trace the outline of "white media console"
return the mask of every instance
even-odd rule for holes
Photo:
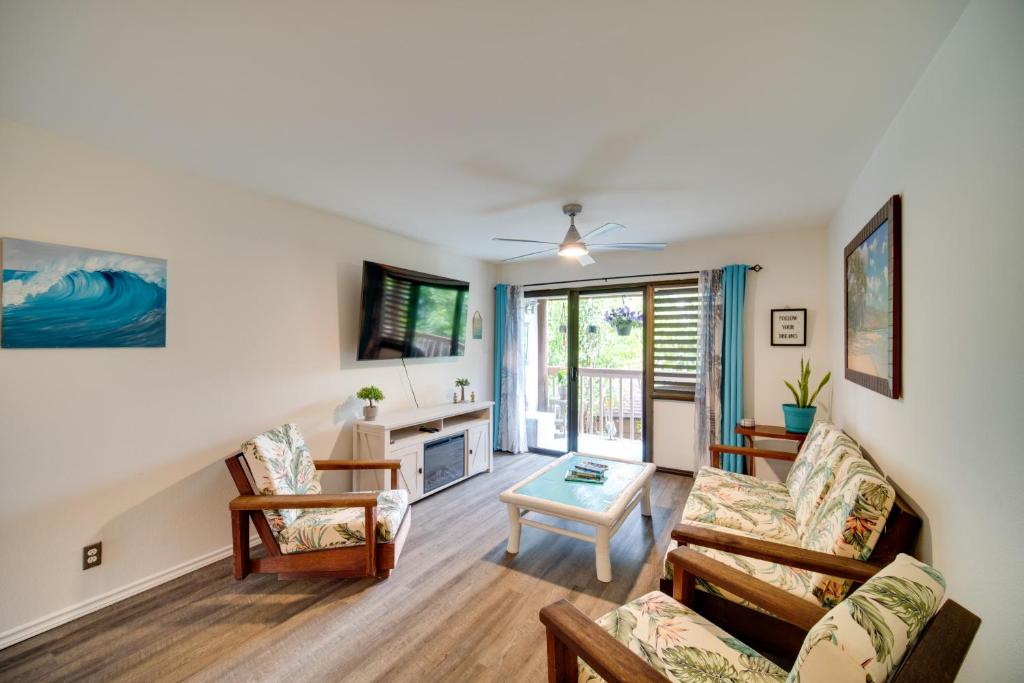
[[[401,461],[399,484],[410,492],[410,501],[415,501],[482,472],[493,471],[492,432],[492,401],[483,401],[441,405],[380,414],[375,421],[359,420],[353,431],[353,451],[355,459],[385,459]],[[361,491],[387,488],[384,471],[359,471],[355,484]]]

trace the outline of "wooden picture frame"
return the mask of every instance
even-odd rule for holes
[[[807,346],[807,308],[786,308],[784,309],[771,309],[771,346]]]
[[[846,379],[894,399],[901,397],[902,306],[901,301],[901,225],[900,196],[893,195],[844,249],[844,362]]]

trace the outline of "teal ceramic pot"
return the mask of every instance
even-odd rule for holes
[[[784,415],[785,427],[787,431],[797,433],[807,433],[812,425],[816,411],[816,406],[801,408],[796,406],[798,405],[791,403],[782,404]]]

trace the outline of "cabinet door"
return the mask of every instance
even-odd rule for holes
[[[422,446],[414,446],[389,453],[388,459],[400,460],[401,464],[399,472],[399,488],[403,488],[409,491],[410,500],[416,500],[422,495],[422,476],[420,471],[421,463],[420,455],[422,451]]]
[[[467,474],[471,475],[490,470],[490,456],[491,452],[490,435],[490,428],[485,424],[472,427],[467,431],[467,457],[468,463]]]

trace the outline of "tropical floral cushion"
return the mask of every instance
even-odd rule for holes
[[[726,472],[705,466],[698,473],[683,512],[683,520],[705,523],[730,529],[754,533],[759,537],[798,546],[797,521],[785,487],[780,483],[775,484],[744,475]]]
[[[841,464],[834,484],[816,512],[801,539],[802,548],[863,561],[868,559],[882,532],[895,498],[895,490],[869,462],[860,456],[853,456],[845,459]],[[825,606],[834,605],[846,595],[852,582],[815,573],[812,579],[815,594]]]
[[[347,508],[320,508],[304,510],[295,521],[276,534],[282,552],[286,554],[365,544],[365,507]],[[408,492],[404,489],[378,492],[376,537],[378,542],[391,542],[409,507]]]
[[[242,444],[241,450],[257,491],[261,495],[319,494],[322,490],[319,476],[314,466],[312,457],[297,426],[290,423],[265,432]],[[295,521],[304,511],[296,509],[266,510],[265,514],[275,535]]]
[[[711,493],[724,488],[737,488],[761,496],[782,502],[787,502],[791,498],[784,483],[768,481],[749,475],[731,472],[703,465],[698,472],[694,480],[692,490]]]
[[[820,419],[813,424],[787,476],[786,484],[791,496],[794,500],[798,497],[808,477],[821,458],[825,456],[840,439],[844,439],[856,446],[854,442],[832,423]]]
[[[798,535],[804,535],[815,513],[827,495],[835,481],[839,467],[846,458],[860,455],[860,449],[854,441],[841,433],[834,441],[830,449],[822,455],[810,471],[794,501],[795,515]]]
[[[601,627],[671,681],[686,683],[717,681],[748,681],[760,683],[782,683],[786,678],[786,672],[764,657],[693,611],[660,592],[652,592],[606,614],[596,621]],[[602,680],[591,667],[579,659],[579,683],[594,683]]]
[[[848,681],[880,683],[887,680],[920,635],[924,627],[936,613],[944,596],[945,580],[937,570],[902,553],[891,563],[831,610],[808,633],[788,679],[791,683],[843,682]]]

